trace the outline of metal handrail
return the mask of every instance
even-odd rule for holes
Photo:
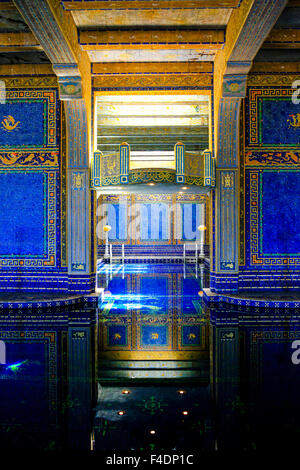
[[[193,256],[188,257],[187,252],[186,245],[188,245],[184,243],[183,246],[183,260],[185,264],[187,258],[190,258],[194,259],[196,263],[199,259],[200,258],[204,258],[205,254],[204,253],[204,243],[200,243],[199,247],[197,242],[193,245],[191,242],[190,245],[193,246],[194,246],[195,251]]]

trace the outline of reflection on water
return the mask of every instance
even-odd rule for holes
[[[161,451],[242,449],[255,450],[296,447],[299,437],[300,317],[296,310],[265,309],[224,305],[209,310],[203,303],[201,293],[206,280],[204,270],[175,265],[136,265],[114,266],[112,272],[105,266],[99,276],[105,291],[97,309],[74,306],[68,309],[19,312],[2,311],[0,323],[0,449],[59,449]]]
[[[204,358],[208,359],[208,338],[207,319],[201,307],[201,278],[196,277],[194,266],[176,265],[136,265],[134,271],[132,266],[128,265],[121,267],[122,272],[116,269],[113,277],[105,288],[103,298],[99,306],[98,324],[99,328],[99,347],[100,377],[104,379],[108,375],[116,377],[155,378],[170,376],[179,378],[187,374],[191,375],[191,370],[181,373],[183,363],[177,361],[198,361]],[[99,279],[105,285],[107,273],[100,274]],[[139,362],[132,361],[155,361],[148,365],[148,372],[144,362],[139,366]],[[117,370],[112,372],[108,371],[107,364]],[[189,369],[196,369],[196,363],[189,365]],[[174,361],[163,365],[158,361]]]

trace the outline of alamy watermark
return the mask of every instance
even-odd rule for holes
[[[291,360],[294,365],[299,365],[300,363],[300,340],[296,340],[292,342],[291,348],[296,350],[292,353]]]
[[[292,103],[296,105],[300,103],[300,79],[296,80],[292,83],[292,88],[295,89],[295,90],[292,95]]]
[[[1,340],[0,343],[0,364],[6,364],[6,346],[5,342]]]
[[[97,224],[96,231],[98,239],[103,240],[105,239],[103,228],[107,223],[111,226],[110,239],[129,240],[133,239],[146,240],[169,240],[172,226],[172,235],[175,240],[186,240],[195,241],[200,240],[203,235],[199,231],[198,226],[204,226],[205,220],[205,205],[201,204],[197,205],[186,203],[183,210],[183,203],[177,203],[169,205],[158,202],[154,204],[144,203],[130,204],[126,198],[119,197],[118,204],[105,203],[98,206],[97,211]]]
[[[5,82],[2,80],[0,80],[0,104],[5,104],[6,102],[6,89]]]

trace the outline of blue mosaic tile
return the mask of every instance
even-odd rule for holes
[[[181,342],[182,346],[200,346],[201,344],[201,327],[199,326],[193,325],[189,326],[183,325],[182,328],[181,333],[182,337]]]
[[[141,328],[141,347],[156,346],[167,346],[168,344],[168,337],[167,326],[158,326],[160,325],[154,326],[142,325]]]
[[[108,326],[107,329],[107,342],[108,346],[127,346],[128,342],[127,327],[125,326],[118,325],[114,325],[112,326]]]

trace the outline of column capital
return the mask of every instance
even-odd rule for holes
[[[77,64],[69,63],[71,64],[53,64],[52,68],[54,72],[58,77],[59,91],[60,99],[64,101],[66,100],[81,99],[83,98],[82,81],[81,75]]]

